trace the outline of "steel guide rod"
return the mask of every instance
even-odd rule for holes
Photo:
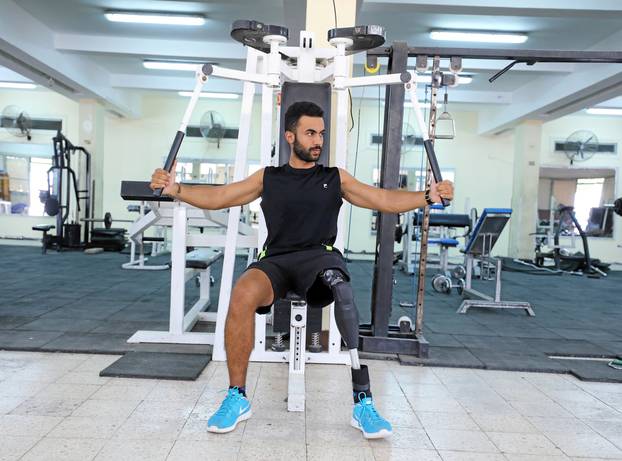
[[[429,231],[430,223],[430,209],[427,205],[423,211],[423,215],[419,264],[417,275],[418,279],[416,303],[415,335],[419,338],[423,333],[424,296],[425,294],[425,277],[427,265]],[[437,98],[438,88],[436,85],[432,85],[429,118],[429,129],[428,127],[429,142],[433,144],[436,127]],[[429,188],[433,177],[432,170],[433,161],[428,154],[426,164],[425,189]],[[440,67],[440,56],[435,56],[433,60],[432,70],[432,74],[439,71]],[[438,180],[438,176],[433,179]]]

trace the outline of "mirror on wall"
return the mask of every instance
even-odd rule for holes
[[[615,199],[616,185],[616,173],[614,169],[602,168],[566,168],[542,167],[540,170],[538,198],[538,233],[553,233],[561,226],[560,235],[578,235],[578,231],[570,219],[562,217],[560,222],[559,206],[573,206],[575,215],[579,223],[588,236],[595,237],[613,237],[613,203]]]
[[[40,192],[48,190],[47,170],[52,166],[52,159],[48,157],[24,156],[12,154],[0,153],[0,214],[35,216],[44,216],[44,206],[40,199]]]

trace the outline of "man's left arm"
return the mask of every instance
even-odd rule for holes
[[[416,192],[400,190],[392,190],[379,188],[370,186],[359,181],[345,170],[340,168],[341,187],[344,198],[352,204],[361,207],[376,210],[387,213],[399,213],[427,206],[425,192]],[[435,182],[431,185],[429,196],[432,202],[436,203],[441,202],[441,198],[449,200],[453,199],[453,184],[449,181],[443,181],[437,184]]]

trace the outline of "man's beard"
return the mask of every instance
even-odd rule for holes
[[[308,149],[304,149],[298,142],[295,138],[293,147],[294,151],[297,157],[306,162],[317,162],[319,159],[319,154],[317,158],[314,158],[312,151],[318,148],[321,154],[321,146],[314,146]]]

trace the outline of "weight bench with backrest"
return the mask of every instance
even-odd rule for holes
[[[524,309],[530,317],[535,315],[529,302],[513,301],[501,301],[501,282],[502,262],[500,258],[493,258],[491,252],[510,218],[512,210],[503,208],[485,208],[482,214],[477,222],[463,251],[465,253],[466,279],[463,295],[464,300],[456,313],[466,314],[468,309],[472,307],[477,307],[501,309]],[[485,277],[483,273],[495,273],[496,285],[494,298],[472,288],[472,278],[475,261],[479,261],[482,279],[491,279],[491,277]]]
[[[438,272],[449,277],[449,248],[455,248],[459,245],[459,241],[455,238],[446,236],[446,229],[471,229],[471,221],[469,215],[465,214],[435,213],[430,213],[430,227],[437,227],[441,228],[441,237],[428,239],[428,245],[436,245],[440,246]],[[421,212],[414,213],[413,222],[414,226],[420,226],[423,221],[423,216]],[[468,234],[465,231],[464,235]]]

